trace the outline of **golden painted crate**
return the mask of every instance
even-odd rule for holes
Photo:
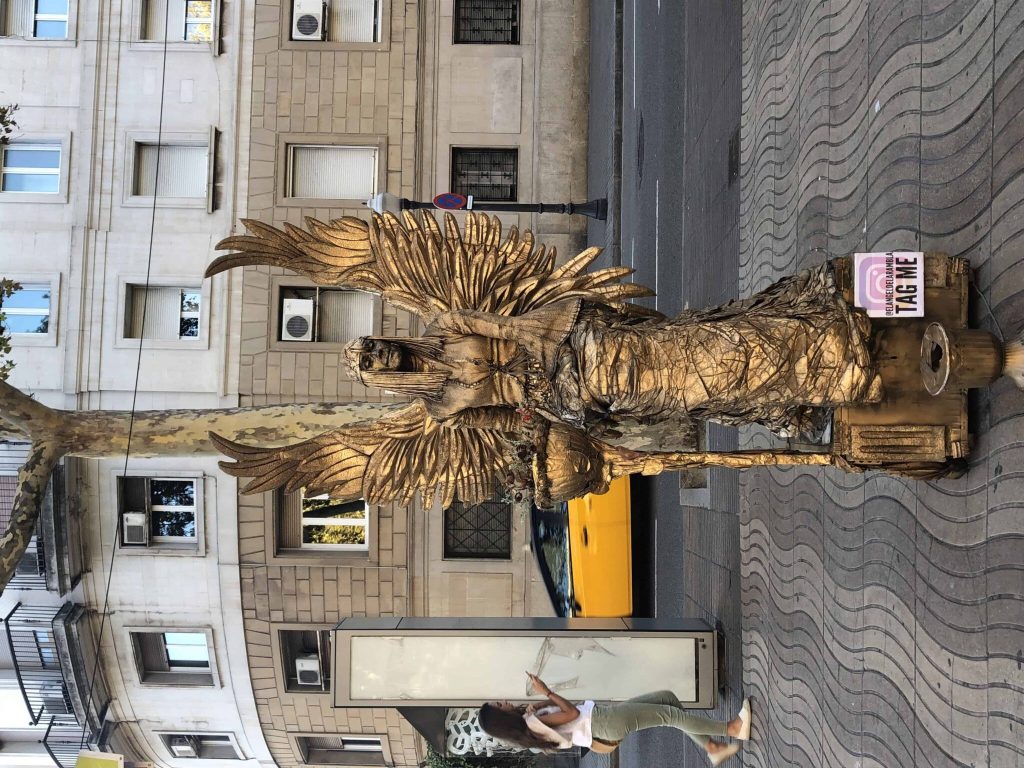
[[[950,391],[934,397],[925,390],[920,371],[920,344],[928,323],[941,322],[951,328],[965,328],[967,324],[970,269],[967,260],[938,252],[925,252],[925,317],[913,319],[872,319],[874,356],[878,362],[885,392],[884,402],[874,405],[846,406],[836,409],[833,422],[833,452],[856,464],[869,467],[902,462],[938,462],[967,457],[970,443],[965,391]],[[839,259],[837,265],[837,283],[847,302],[853,303],[852,259]]]

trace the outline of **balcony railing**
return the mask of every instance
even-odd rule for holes
[[[17,678],[33,723],[47,725],[43,742],[54,763],[62,768],[73,768],[80,749],[106,751],[112,723],[105,719],[110,698],[101,674],[93,679],[91,665],[96,653],[88,628],[87,614],[81,605],[66,603],[62,606],[34,606],[18,603],[3,621]]]
[[[17,677],[33,723],[37,724],[47,717],[73,715],[71,700],[64,678],[53,628],[53,620],[59,609],[54,607],[26,606],[18,603],[5,618],[5,627]]]
[[[21,590],[36,589],[46,589],[46,566],[45,543],[37,528],[37,533],[31,540],[9,583],[12,588]]]
[[[43,741],[44,747],[54,763],[62,768],[74,768],[80,750],[84,749],[102,751],[98,734],[88,729],[84,733],[80,724],[71,716],[50,717]]]
[[[74,589],[82,574],[80,527],[77,515],[71,514],[65,492],[65,464],[56,467],[47,486],[34,536],[10,582],[12,588],[21,590],[44,589],[64,595]],[[0,442],[0,533],[8,528],[17,485],[16,467],[24,460],[25,451],[18,446]]]

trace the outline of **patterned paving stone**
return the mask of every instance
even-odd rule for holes
[[[748,766],[1024,766],[1024,395],[1005,381],[971,397],[970,410],[977,442],[965,477],[920,483],[878,475],[855,476],[823,471],[755,470],[741,477],[739,530],[744,688],[761,700],[754,742],[741,755]],[[746,294],[825,257],[883,248],[937,248],[969,258],[977,274],[971,321],[1006,337],[1022,332],[1024,314],[1024,0],[753,0],[744,2],[739,287]],[[753,431],[740,432],[743,446],[768,445],[772,439]]]

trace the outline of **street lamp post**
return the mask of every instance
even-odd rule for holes
[[[463,198],[463,204],[437,204],[440,198],[459,198],[463,196],[450,194],[440,195],[433,201],[417,201],[398,197],[390,193],[385,192],[375,195],[366,201],[365,205],[378,213],[388,212],[397,213],[402,210],[429,209],[455,210],[462,209],[478,211],[499,212],[551,213],[567,215],[582,215],[599,220],[605,220],[607,215],[607,200],[603,198],[591,200],[584,203],[501,203],[495,202],[475,203],[471,197]]]

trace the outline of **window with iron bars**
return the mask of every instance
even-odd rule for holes
[[[475,201],[517,202],[518,196],[518,148],[474,148],[452,147],[451,190],[456,193],[473,197]]]
[[[511,559],[511,505],[505,502],[490,501],[470,506],[456,500],[444,512],[444,559]]]
[[[455,0],[453,20],[453,40],[455,44],[505,44],[518,45],[520,41],[520,0]]]

